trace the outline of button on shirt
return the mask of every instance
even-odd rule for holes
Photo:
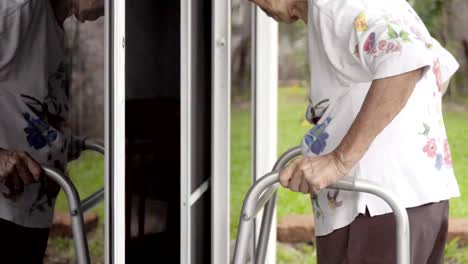
[[[321,115],[317,123],[302,139],[303,154],[307,156],[323,155],[332,151],[338,146],[356,117],[373,80],[394,76],[422,68],[424,73],[415,88],[406,105],[388,126],[377,136],[364,156],[347,175],[352,178],[369,180],[392,192],[408,208],[452,198],[460,195],[452,167],[450,150],[441,111],[442,86],[455,72],[459,66],[454,57],[432,37],[412,7],[405,0],[362,0],[358,1],[344,0],[309,0],[308,35],[311,76],[310,96],[312,108],[318,104]],[[325,189],[312,199],[317,236],[323,236],[351,223],[359,213],[365,213],[367,207],[371,216],[391,213],[391,208],[379,198],[369,194]]]
[[[0,148],[5,149],[26,151],[30,156],[41,164],[51,166],[63,171],[66,165],[69,135],[66,123],[68,115],[68,79],[63,61],[64,57],[64,41],[62,28],[58,24],[48,0],[0,0]],[[7,199],[0,193],[0,218],[13,222],[21,226],[39,228],[49,227],[52,221],[55,198],[59,187],[45,177],[41,182],[25,186],[23,193],[14,199]]]

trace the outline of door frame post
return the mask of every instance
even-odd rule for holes
[[[113,264],[125,264],[125,22],[125,1],[106,0],[105,5],[105,43],[106,47],[105,56],[105,163],[105,257],[106,263]]]
[[[211,180],[212,184],[211,207],[211,263],[215,264],[220,263],[229,263],[230,231],[230,223],[229,219],[230,215],[229,207],[230,199],[230,122],[231,74],[231,1],[212,0],[212,108],[212,159]]]
[[[272,170],[277,158],[277,148],[278,88],[278,23],[269,17],[259,8],[255,6],[253,12],[252,49],[253,47],[252,56],[253,61],[252,70],[252,79],[253,83],[252,92],[252,124],[253,182]],[[266,262],[271,264],[276,263],[276,222],[276,211],[273,215],[271,233],[268,248]],[[259,234],[261,219],[261,213],[255,222],[255,241],[257,241]]]

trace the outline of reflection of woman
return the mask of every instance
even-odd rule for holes
[[[52,220],[54,203],[58,190],[57,186],[49,182],[43,176],[39,164],[46,164],[63,171],[68,159],[70,139],[67,127],[68,109],[68,76],[64,62],[64,34],[62,25],[65,19],[74,15],[81,21],[94,20],[103,14],[103,0],[2,0],[0,7],[0,146],[0,186],[3,193],[0,197],[0,246],[2,263],[41,263],[46,249],[50,224]]]
[[[389,207],[376,197],[366,194],[326,190],[327,186],[346,176],[374,181],[395,194],[408,209],[411,231],[411,263],[443,263],[444,245],[447,237],[448,199],[460,195],[452,167],[450,154],[441,111],[441,100],[450,78],[458,67],[457,62],[429,33],[423,23],[410,5],[404,0],[385,1],[381,0],[252,0],[277,21],[292,22],[300,18],[307,23],[311,72],[311,88],[310,93],[312,105],[328,100],[322,111],[308,111],[308,119],[317,125],[304,137],[303,146],[304,158],[296,161],[281,172],[280,179],[282,185],[294,191],[312,193],[316,227],[318,263],[396,263],[395,258],[394,222]]]

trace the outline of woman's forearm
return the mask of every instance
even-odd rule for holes
[[[395,117],[403,108],[407,102],[421,76],[421,69],[420,69],[400,75],[383,79],[374,80],[364,101],[361,109],[351,127],[339,145],[334,152],[336,158],[341,165],[344,172],[348,172],[364,155],[372,142],[377,136]]]

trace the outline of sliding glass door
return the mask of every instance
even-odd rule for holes
[[[107,138],[109,155],[107,161],[107,208],[108,212],[107,255],[109,263],[135,263],[139,260],[169,260],[173,263],[208,263],[223,258],[227,261],[228,247],[228,192],[229,66],[229,7],[228,2],[206,1],[113,1],[109,0],[107,76]],[[213,12],[222,12],[224,17],[216,16]],[[211,249],[216,246],[216,253]]]

